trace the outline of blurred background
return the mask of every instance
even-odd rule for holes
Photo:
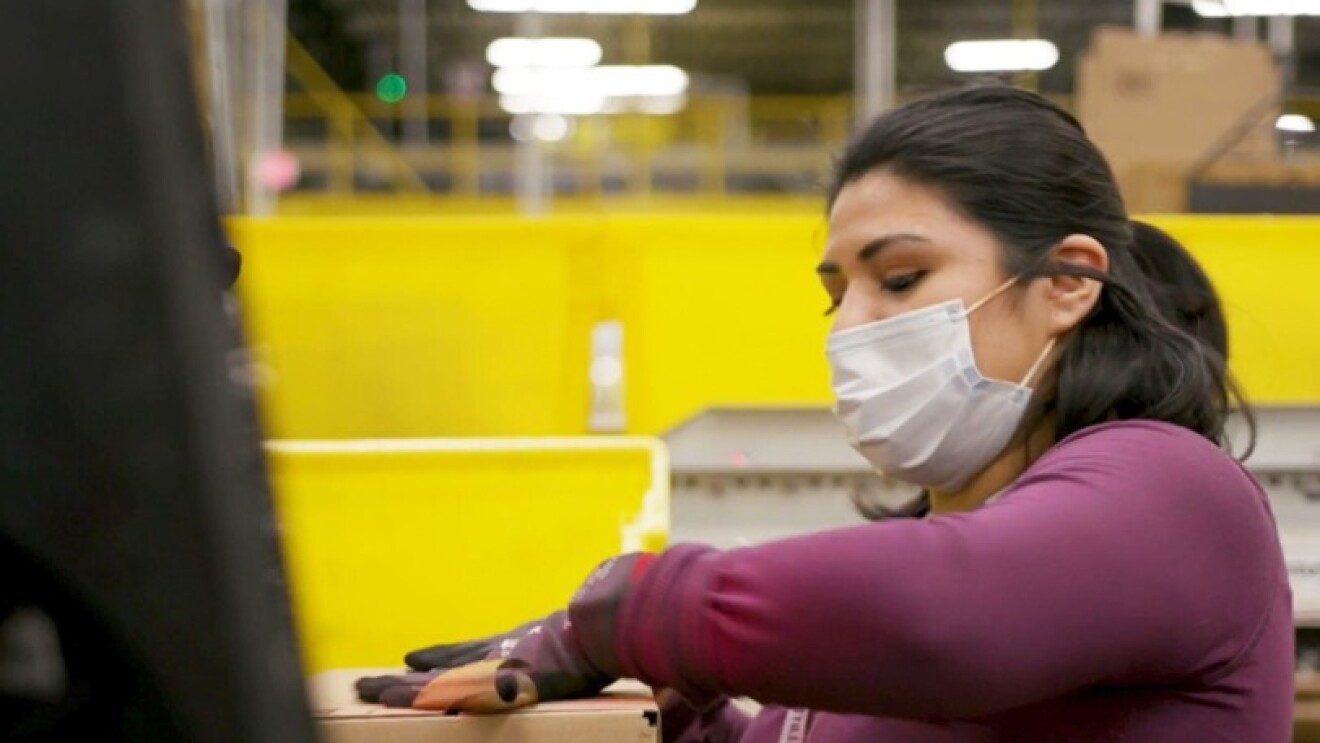
[[[1315,123],[1320,113],[1320,7],[1309,0],[1159,2],[1124,0],[811,0],[194,0],[210,76],[207,82],[222,181],[233,210],[259,214],[365,210],[544,212],[604,208],[728,208],[739,203],[815,210],[822,177],[854,123],[920,92],[994,75],[1049,95],[1078,113],[1119,169],[1134,211],[1254,211],[1264,198],[1293,212],[1318,203]]]

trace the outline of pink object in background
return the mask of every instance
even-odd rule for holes
[[[301,173],[300,165],[296,156],[288,150],[282,149],[270,151],[259,156],[256,165],[256,175],[258,183],[265,188],[279,192],[285,191],[297,183]]]

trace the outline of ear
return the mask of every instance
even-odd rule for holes
[[[1077,326],[1092,310],[1099,300],[1102,285],[1095,280],[1067,275],[1049,277],[1050,333],[1055,336],[1062,335]],[[1067,237],[1054,248],[1050,257],[1053,263],[1071,264],[1103,273],[1108,271],[1109,261],[1106,249],[1100,242],[1088,235],[1075,234]]]

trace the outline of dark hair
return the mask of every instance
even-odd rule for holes
[[[1216,349],[1200,328],[1184,326],[1175,310],[1160,305],[1182,291],[1159,295],[1135,253],[1147,249],[1155,236],[1188,262],[1192,260],[1168,235],[1129,221],[1110,167],[1074,117],[1042,96],[1001,85],[977,85],[929,96],[890,110],[853,138],[840,158],[828,196],[831,206],[844,186],[879,168],[938,190],[957,210],[989,229],[1001,242],[1003,267],[1008,275],[1028,277],[1074,275],[1103,283],[1096,306],[1063,343],[1051,388],[1043,390],[1032,420],[1053,413],[1057,439],[1102,422],[1131,419],[1159,420],[1186,427],[1223,446],[1230,397],[1241,399],[1227,374],[1224,349]],[[1107,248],[1108,272],[1048,260],[1053,248],[1069,234],[1088,234]],[[1222,326],[1222,316],[1211,290],[1205,306]]]
[[[1157,227],[1138,220],[1132,220],[1134,243],[1133,257],[1145,276],[1150,280],[1150,291],[1156,303],[1174,324],[1198,338],[1223,357],[1228,358],[1228,335],[1226,322],[1218,296],[1210,280],[1199,264],[1178,241]]]

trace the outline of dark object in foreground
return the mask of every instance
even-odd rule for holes
[[[182,3],[145,0],[40,3],[0,0],[0,89],[17,105],[0,108],[0,170],[11,185],[0,193],[0,497],[0,740],[200,741],[305,743],[312,740],[248,391],[235,386],[243,370],[225,368],[240,343],[222,308],[222,292],[237,268],[222,239],[210,191],[185,42]]]

